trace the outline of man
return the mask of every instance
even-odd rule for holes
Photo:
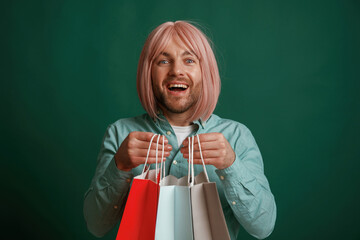
[[[276,205],[267,180],[264,174],[262,158],[251,132],[243,125],[237,122],[221,118],[213,114],[220,91],[220,80],[216,60],[206,37],[200,30],[186,21],[165,22],[150,33],[140,56],[137,75],[137,87],[140,100],[147,114],[129,119],[121,119],[109,126],[105,135],[99,156],[95,175],[85,197],[84,213],[89,231],[98,236],[104,236],[121,218],[132,178],[140,174],[144,163],[151,137],[156,133],[165,135],[166,173],[180,178],[187,174],[188,147],[186,137],[199,134],[202,150],[210,180],[216,183],[231,239],[235,239],[242,225],[250,234],[260,239],[267,237],[273,230],[276,217]],[[194,164],[202,164],[197,145],[195,143]],[[155,143],[153,143],[149,158],[149,163],[155,163]],[[202,165],[196,165],[195,175],[202,171]]]

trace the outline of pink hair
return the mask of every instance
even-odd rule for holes
[[[137,89],[141,104],[152,118],[157,118],[157,105],[152,86],[151,77],[151,70],[154,59],[164,50],[170,40],[173,39],[179,40],[190,50],[196,54],[200,62],[202,77],[202,93],[199,100],[196,104],[194,113],[188,121],[194,121],[199,119],[206,121],[213,112],[216,106],[220,92],[220,78],[217,63],[213,52],[206,35],[193,25],[185,21],[178,21],[174,22],[165,22],[152,31],[148,37],[145,43],[139,59],[137,74]]]

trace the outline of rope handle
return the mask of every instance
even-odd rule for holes
[[[191,137],[188,137],[188,148],[189,154],[188,175],[188,184],[191,186],[195,185],[194,184],[194,177],[195,179],[194,172],[194,136]],[[163,141],[162,142],[162,154],[160,162],[160,167],[159,172],[160,176],[159,184],[161,184],[161,182],[165,176],[165,161],[163,161],[164,155],[164,135],[159,135],[158,136],[157,140],[156,153],[156,184],[158,181],[158,150],[159,140],[161,136],[162,136]],[[200,140],[199,135],[196,135],[198,141],[200,157],[201,157],[203,168],[207,181],[209,182],[209,180],[205,164],[205,161],[202,153],[201,144]],[[155,134],[152,138],[150,142],[150,143],[145,164],[147,163],[148,156],[150,151],[151,144],[154,138],[157,134]],[[145,166],[144,164],[144,168],[145,170]]]
[[[159,134],[154,134],[151,139],[150,142],[149,147],[148,149],[146,158],[142,172],[142,175],[145,171],[145,169],[147,165],[149,154],[151,149],[151,145],[153,141],[155,136]]]
[[[194,165],[193,161],[194,145],[194,136],[190,137],[188,137],[188,144],[189,156],[188,173],[188,182],[189,186],[193,186],[194,184]]]
[[[191,186],[195,185],[194,184],[194,161],[194,136],[190,137],[192,138],[188,137],[189,145],[188,143],[189,149],[189,158],[188,177],[188,184]],[[199,151],[202,162],[203,170],[205,174],[205,176],[208,182],[209,182],[209,180],[206,168],[205,161],[203,157],[199,135],[196,135],[198,142],[199,147]],[[191,173],[191,178],[190,176]]]
[[[160,180],[159,184],[161,184],[161,182],[165,176],[165,161],[163,161],[164,157],[164,143],[165,137],[166,136],[162,135],[162,159],[161,157],[162,161],[161,159],[162,162],[160,162]]]
[[[207,181],[209,182],[208,174],[207,173],[204,159],[202,153],[200,140],[199,135],[196,135],[197,137],[199,148],[200,155],[202,162],[203,166],[203,170],[205,174]]]
[[[157,140],[156,147],[156,155],[155,160],[156,158],[155,169],[156,169],[155,171],[156,185],[158,182],[158,167],[159,169],[158,162],[158,152],[159,140],[161,136],[159,133]]]

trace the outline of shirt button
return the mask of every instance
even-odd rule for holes
[[[129,179],[128,177],[126,180],[127,183],[130,183],[131,181],[130,177]]]
[[[171,131],[167,131],[166,133],[167,135],[171,135]]]
[[[223,180],[224,180],[224,176],[220,176],[220,179]]]
[[[234,201],[233,200],[232,205],[236,205],[236,202]]]
[[[176,159],[175,161],[174,159],[173,164],[175,164],[176,166],[177,162]]]
[[[118,209],[118,206],[116,205],[113,206],[114,209]]]

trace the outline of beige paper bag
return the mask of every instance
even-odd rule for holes
[[[210,182],[208,178],[202,154],[199,136],[197,135],[201,158],[202,158],[203,167],[204,171],[199,174],[194,178],[193,163],[193,151],[194,137],[192,137],[192,144],[191,156],[189,159],[192,165],[192,183],[190,187],[192,209],[194,240],[230,240],[230,238],[223,211],[220,201],[219,196],[215,182]],[[190,145],[190,138],[189,140],[189,147]]]

